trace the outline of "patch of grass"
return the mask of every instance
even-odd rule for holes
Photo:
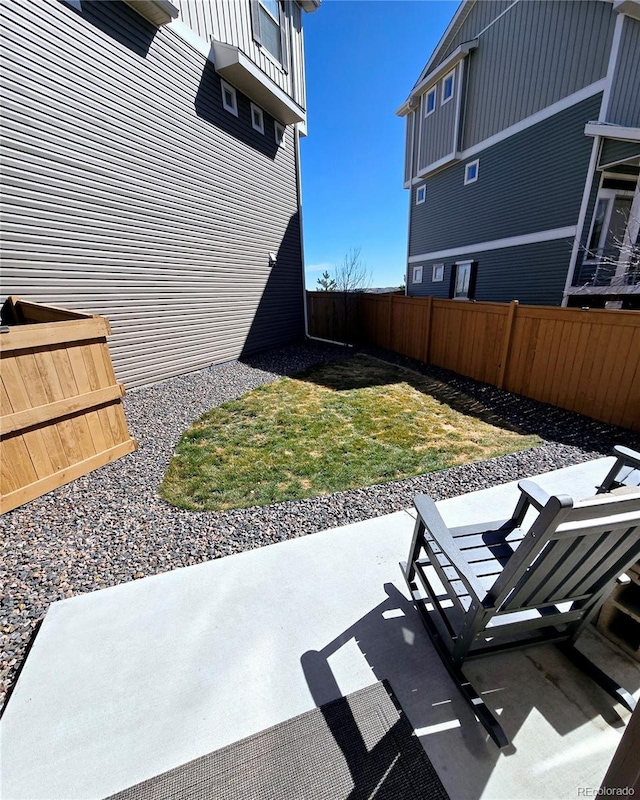
[[[316,367],[294,378],[284,378],[209,411],[183,434],[160,490],[165,500],[184,509],[218,511],[317,496],[394,480],[526,449],[540,444],[540,439],[513,429],[475,401],[434,380],[368,356],[359,356]]]

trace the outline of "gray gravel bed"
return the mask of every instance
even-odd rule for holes
[[[247,360],[215,366],[130,392],[124,401],[131,434],[139,441],[138,451],[0,517],[4,546],[0,577],[6,585],[1,607],[0,703],[14,680],[34,629],[52,602],[78,594],[407,508],[415,492],[426,492],[437,500],[606,455],[616,442],[639,448],[640,438],[630,432],[602,424],[388,353],[367,349],[371,353],[444,381],[453,389],[470,395],[478,407],[487,407],[507,421],[539,434],[546,442],[542,447],[421,476],[323,497],[219,513],[196,513],[173,508],[158,497],[158,488],[179,437],[185,429],[205,411],[254,388],[318,363],[352,354],[343,348],[308,343],[259,355]]]

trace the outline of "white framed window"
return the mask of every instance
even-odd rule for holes
[[[222,101],[224,109],[237,117],[238,115],[237,96],[235,88],[221,80]]]
[[[286,146],[286,142],[285,133],[286,129],[283,125],[276,121],[274,123],[274,130],[275,140],[278,145],[284,149]]]
[[[251,120],[253,129],[264,135],[264,115],[262,109],[253,103],[250,104],[251,112]]]
[[[467,185],[476,182],[478,178],[479,168],[479,159],[477,159],[471,162],[470,162],[465,165],[464,185]]]
[[[441,105],[443,105],[453,98],[455,86],[455,68],[442,79]]]
[[[423,266],[417,266],[413,268],[413,278],[412,283],[415,284],[422,283],[423,279]]]
[[[416,205],[424,203],[426,199],[426,184],[417,188],[416,193]]]
[[[470,299],[473,297],[472,278],[472,269],[475,262],[469,261],[464,261],[455,263],[455,273],[453,287],[453,299]]]
[[[442,282],[444,279],[444,263],[438,264],[432,264],[432,282]]]
[[[436,87],[433,87],[426,95],[424,110],[424,116],[427,117],[435,111],[436,107]]]
[[[281,28],[281,13],[279,0],[253,0],[253,35],[260,45],[279,62],[284,66],[283,35]]]

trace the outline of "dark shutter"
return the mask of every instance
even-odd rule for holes
[[[470,266],[470,273],[468,295],[468,299],[475,299],[475,294],[478,262],[473,261]]]
[[[455,286],[457,275],[457,267],[455,264],[451,266],[450,275],[449,298],[453,299],[455,295]]]
[[[287,34],[288,28],[288,18],[289,16],[286,10],[286,4],[284,0],[279,1],[279,16],[280,30],[281,52],[281,65],[286,74],[289,69],[288,46],[288,38]]]
[[[250,14],[251,18],[253,39],[259,44],[262,43],[260,27],[260,13],[258,0],[250,0]]]

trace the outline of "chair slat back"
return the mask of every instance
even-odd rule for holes
[[[586,609],[595,598],[623,572],[640,559],[640,492],[631,495],[617,496],[604,495],[574,504],[569,497],[551,498],[505,568],[490,595],[501,611],[513,611],[527,608],[548,606],[571,601]]]

